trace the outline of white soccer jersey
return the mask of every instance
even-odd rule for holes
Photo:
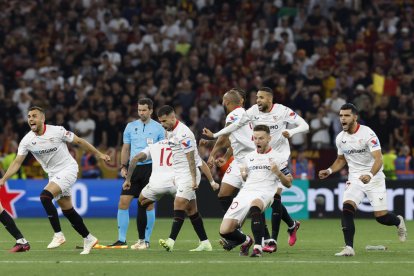
[[[349,167],[349,178],[359,178],[360,175],[369,173],[375,161],[371,153],[372,151],[381,150],[380,142],[376,134],[369,127],[357,124],[356,132],[352,134],[343,131],[338,134],[336,140],[336,145],[338,149],[338,155],[344,155]],[[386,178],[382,171],[383,167],[380,170],[373,178]]]
[[[248,175],[245,183],[242,190],[259,191],[267,192],[272,194],[276,193],[280,179],[271,171],[271,167],[270,163],[273,162],[279,167],[280,171],[286,175],[290,173],[287,165],[286,157],[277,152],[273,149],[271,149],[265,153],[261,154],[256,151],[254,151],[246,155],[243,166],[247,167],[247,171]]]
[[[253,127],[257,125],[264,125],[268,126],[270,130],[270,134],[272,138],[270,144],[272,148],[283,156],[285,156],[286,160],[290,157],[290,148],[288,139],[283,136],[282,132],[286,130],[288,123],[298,125],[300,116],[293,111],[289,108],[281,104],[273,104],[272,109],[266,113],[259,111],[257,103],[247,110],[247,114],[249,118],[253,125]]]
[[[252,127],[250,123],[240,127],[236,130],[230,133],[229,138],[233,152],[234,157],[237,162],[241,163],[246,155],[250,152],[255,150],[255,146],[252,139],[253,135]],[[226,124],[230,123],[231,124],[235,123],[240,120],[246,112],[244,108],[238,107],[228,114],[226,118]]]
[[[72,142],[74,138],[73,132],[66,130],[63,126],[45,125],[44,133],[38,136],[32,131],[26,134],[19,144],[18,155],[27,155],[29,151],[31,152],[36,159],[41,165],[45,172],[48,173],[49,177],[69,167],[78,166],[75,160],[69,152],[66,142]]]
[[[202,163],[200,156],[199,156],[195,137],[191,130],[184,124],[178,120],[172,131],[167,132],[167,138],[172,151],[174,173],[178,176],[181,174],[189,174],[190,172],[189,165],[187,160],[186,153],[194,151],[196,167],[201,167]]]
[[[168,140],[164,139],[154,144],[151,144],[143,150],[141,151],[146,154],[148,160],[152,159],[152,173],[150,178],[149,183],[153,183],[165,187],[170,186],[174,186],[174,175],[172,159],[172,151],[169,145]]]

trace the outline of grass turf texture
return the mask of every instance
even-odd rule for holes
[[[151,249],[143,251],[127,249],[106,249],[94,250],[88,255],[79,255],[80,251],[76,246],[83,245],[82,240],[75,232],[64,218],[61,219],[63,231],[66,237],[66,243],[57,249],[45,249],[53,235],[48,219],[18,219],[17,224],[31,244],[30,252],[12,254],[7,251],[14,245],[14,241],[4,229],[0,230],[0,275],[7,275],[181,275],[287,275],[411,275],[414,267],[414,244],[409,235],[406,243],[399,243],[396,228],[383,226],[377,223],[374,219],[366,220],[356,220],[355,257],[335,257],[334,253],[339,252],[344,244],[339,219],[309,220],[302,221],[296,245],[291,248],[287,243],[286,225],[282,222],[277,253],[265,254],[263,258],[239,257],[237,248],[230,252],[224,251],[218,244],[218,230],[221,219],[205,219],[204,223],[213,248],[213,252],[188,252],[198,246],[198,240],[189,220],[186,220],[177,241],[173,252],[166,252],[158,243],[158,239],[168,237],[171,225],[171,219],[157,219],[151,241]],[[98,237],[100,245],[114,242],[117,237],[117,228],[116,219],[85,219],[87,225],[94,235]],[[128,246],[132,245],[137,240],[137,232],[134,219],[131,219],[128,235]],[[365,251],[365,245],[384,245],[389,248],[385,251]],[[414,227],[414,222],[406,222],[409,233]],[[250,233],[250,221],[244,227],[245,233]]]

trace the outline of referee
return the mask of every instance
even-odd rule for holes
[[[123,134],[123,144],[121,154],[121,173],[122,177],[126,177],[129,160],[149,145],[164,139],[164,128],[157,122],[151,119],[153,111],[153,103],[151,99],[143,98],[138,101],[138,111],[139,119],[135,121],[128,123]],[[151,160],[139,162],[132,175],[131,180],[131,188],[128,190],[122,190],[118,206],[117,220],[118,222],[118,240],[110,246],[118,246],[127,244],[126,237],[129,224],[129,207],[134,197],[138,198],[141,191],[149,181],[152,169]],[[137,225],[139,237],[138,243],[130,247],[133,249],[145,249],[149,247],[149,242],[155,219],[155,212],[153,203],[145,209],[138,201]]]

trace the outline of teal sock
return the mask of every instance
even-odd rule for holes
[[[150,242],[150,238],[154,227],[155,221],[155,208],[150,211],[146,211],[147,217],[147,226],[145,232],[145,240],[146,242]]]
[[[118,225],[118,240],[124,242],[126,241],[126,237],[129,224],[129,210],[126,210],[118,209],[117,217]]]

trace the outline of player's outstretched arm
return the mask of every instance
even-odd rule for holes
[[[319,171],[319,177],[320,179],[324,179],[328,177],[329,175],[338,171],[342,169],[346,164],[347,163],[345,158],[344,155],[338,155],[337,158],[331,166],[327,169]]]
[[[218,185],[220,184],[216,183],[212,175],[208,165],[207,164],[203,159],[202,162],[202,166],[200,168],[203,173],[207,178],[210,183],[211,186],[214,191],[218,190],[220,186]]]
[[[211,169],[214,165],[214,162],[218,151],[223,148],[228,147],[230,147],[230,141],[228,137],[228,135],[223,135],[218,138],[211,152],[207,163]]]
[[[134,171],[136,167],[138,162],[141,162],[146,160],[147,159],[147,155],[143,152],[141,152],[139,153],[133,157],[133,158],[130,162],[128,169],[128,172],[125,180],[130,182],[133,172]]]
[[[285,138],[289,138],[298,133],[307,132],[309,131],[309,125],[303,118],[298,115],[295,116],[297,116],[293,123],[297,124],[295,128],[286,130],[282,132],[282,134]]]
[[[76,135],[74,135],[74,138],[72,143],[78,145],[85,150],[90,152],[92,153],[100,159],[104,160],[105,161],[110,161],[110,157],[107,155],[102,153],[98,150],[92,145],[84,139],[79,137]]]
[[[7,180],[18,171],[22,164],[26,156],[24,155],[17,155],[16,157],[10,165],[3,177],[0,180],[0,186],[4,185]]]

